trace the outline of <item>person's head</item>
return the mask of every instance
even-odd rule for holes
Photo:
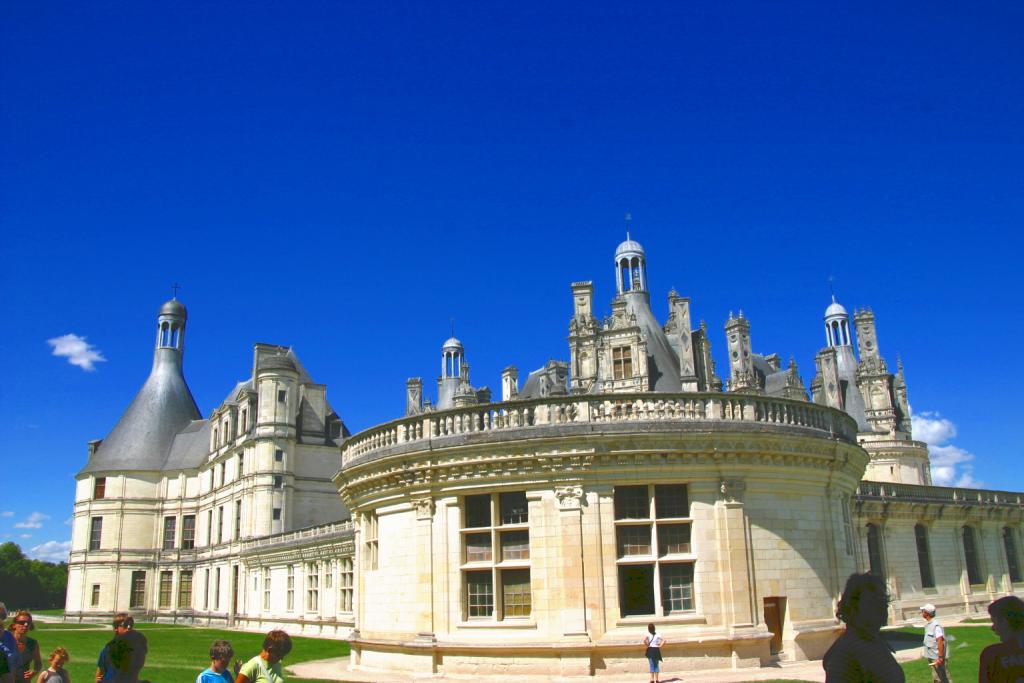
[[[211,666],[219,671],[227,668],[230,664],[231,660],[234,656],[234,651],[229,641],[225,640],[214,640],[210,648],[210,652]]]
[[[132,654],[134,649],[129,639],[117,638],[109,645],[108,654],[111,662],[116,670],[120,672],[125,672],[129,671],[132,658]]]
[[[1006,596],[995,601],[989,605],[988,611],[992,618],[992,629],[1000,638],[1003,642],[1024,637],[1024,600],[1016,596]]]
[[[656,635],[656,631],[655,624],[653,623],[649,623],[647,627],[648,632],[652,635]]]
[[[936,613],[936,606],[930,603],[928,603],[921,606],[920,611],[923,618],[927,621],[931,621],[935,617]]]
[[[26,610],[19,610],[14,616],[9,629],[13,632],[15,636],[20,638],[25,636],[29,631],[34,629],[34,626],[31,614]]]
[[[114,630],[117,635],[122,635],[133,628],[134,624],[134,620],[132,616],[126,613],[119,613],[114,616],[112,624]]]
[[[61,667],[69,661],[69,655],[66,649],[62,647],[58,647],[52,651],[48,659],[49,665],[55,669]]]
[[[853,574],[849,577],[837,607],[836,616],[849,626],[858,629],[873,631],[879,630],[887,621],[888,596],[885,584],[881,577],[869,572],[861,574]]]
[[[263,643],[263,649],[268,655],[267,659],[271,664],[282,660],[292,650],[292,642],[289,635],[285,632],[281,630],[274,630],[268,633]]]
[[[6,621],[8,614],[7,609],[5,603],[0,602],[0,627]]]

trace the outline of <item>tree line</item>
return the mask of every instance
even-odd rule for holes
[[[0,543],[0,601],[5,602],[9,610],[22,609],[47,609],[64,607],[68,574],[68,566],[66,562],[54,563],[26,558],[19,545],[13,542]]]

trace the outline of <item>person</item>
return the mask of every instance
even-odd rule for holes
[[[230,642],[225,640],[215,640],[212,644],[210,650],[210,667],[200,673],[195,683],[233,683],[234,679],[228,671],[234,652]]]
[[[71,679],[70,675],[63,667],[69,660],[69,656],[67,650],[62,647],[57,647],[50,655],[48,659],[49,666],[39,674],[36,683],[71,683]]]
[[[925,631],[923,642],[924,646],[924,654],[931,668],[932,679],[934,683],[951,683],[947,665],[949,653],[948,646],[943,627],[935,620],[936,608],[931,602],[921,606],[921,613],[926,622]]]
[[[134,620],[132,616],[126,613],[118,613],[114,618],[112,624],[115,634],[113,639],[107,643],[101,651],[97,661],[95,679],[96,683],[113,681],[119,674],[118,668],[111,659],[111,648],[117,640],[126,640],[130,644],[131,661],[125,664],[126,669],[123,673],[137,677],[144,665],[148,649],[148,644],[144,635],[134,629]]]
[[[651,679],[652,683],[659,681],[660,669],[660,664],[663,660],[661,652],[661,648],[666,642],[664,637],[657,633],[654,623],[649,623],[647,628],[648,634],[644,639],[643,643],[645,650],[645,655],[648,660]]]
[[[292,649],[292,643],[289,635],[280,629],[269,632],[264,640],[261,653],[244,664],[236,676],[235,683],[282,683],[285,679],[282,671],[281,662]]]
[[[822,663],[826,673],[826,683],[904,683],[905,675],[880,632],[887,620],[888,597],[885,584],[881,577],[870,573],[856,574],[849,576],[837,607],[836,616],[846,624],[846,628],[825,654]]]
[[[979,667],[979,683],[1017,683],[1024,680],[1024,600],[1016,596],[1006,596],[991,603],[988,609],[992,619],[992,629],[1000,639],[1000,643],[988,646],[981,653]]]
[[[26,610],[18,610],[9,628],[15,639],[18,657],[17,668],[13,670],[15,681],[31,681],[42,668],[42,662],[37,641],[28,635],[29,631],[35,629],[31,614]]]
[[[0,602],[0,683],[14,683],[13,673],[17,666],[18,656],[17,644],[12,633],[3,627],[8,615],[5,603]]]

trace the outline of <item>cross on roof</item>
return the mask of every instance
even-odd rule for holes
[[[173,293],[172,298],[176,300],[178,291],[182,288],[180,284],[176,283],[172,283],[172,289]]]

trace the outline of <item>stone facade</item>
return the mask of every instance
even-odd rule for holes
[[[645,250],[629,238],[615,251],[616,294],[606,318],[596,317],[592,282],[573,282],[567,361],[552,360],[525,377],[510,365],[500,375],[501,401],[471,384],[465,347],[454,336],[443,344],[436,402],[427,400],[420,377],[407,381],[405,415],[350,436],[290,348],[256,345],[251,379],[237,385],[207,419],[200,419],[181,373],[185,307],[170,301],[160,312],[154,372],[107,440],[90,444],[90,460],[78,477],[67,611],[69,618],[102,618],[125,608],[152,619],[225,624],[350,638],[354,668],[474,676],[545,674],[614,678],[644,671],[636,647],[648,622],[655,622],[670,641],[664,653],[670,670],[749,666],[820,657],[841,628],[833,613],[846,576],[869,569],[886,576],[894,622],[916,617],[919,604],[932,601],[947,615],[976,612],[998,595],[1023,591],[1020,554],[1024,494],[931,487],[927,446],[912,439],[904,368],[891,375],[879,351],[872,312],[857,311],[853,320],[834,299],[825,314],[826,338],[808,394],[794,362],[754,352],[751,320],[731,315],[726,323],[727,391],[716,373],[707,324],[693,325],[690,300],[671,291],[664,325],[651,312]]]

